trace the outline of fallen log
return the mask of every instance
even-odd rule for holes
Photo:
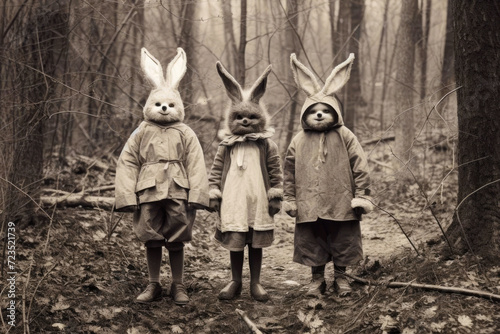
[[[114,172],[115,168],[108,163],[103,162],[97,159],[98,158],[93,158],[78,154],[76,154],[75,157],[76,160],[81,162],[85,164],[86,165],[88,169],[93,168],[94,168],[101,171],[110,171]]]
[[[378,144],[382,142],[391,141],[395,140],[395,136],[393,135],[386,135],[388,136],[379,137],[365,140],[360,143],[362,146],[374,144]]]
[[[82,191],[78,191],[77,193],[73,192],[69,192],[57,189],[44,188],[40,191],[44,193],[59,194],[69,195],[72,194],[81,194],[82,192],[85,194],[95,193],[102,192],[110,191],[115,189],[115,185],[113,183],[112,185],[98,186],[100,187],[90,188],[86,188]]]
[[[91,208],[99,208],[109,210],[111,210],[115,202],[115,197],[92,196],[84,195],[78,193],[76,194],[67,194],[67,195],[51,196],[41,196],[40,199],[41,203],[41,207],[51,207],[55,206],[70,207],[77,207],[79,206]]]

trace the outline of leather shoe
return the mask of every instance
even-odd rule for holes
[[[182,283],[172,283],[170,293],[176,305],[186,305],[189,301],[189,299],[185,285]]]
[[[337,292],[339,296],[343,297],[344,296],[350,295],[352,291],[352,289],[350,286],[349,281],[343,276],[341,276],[334,279],[334,288]]]
[[[242,283],[233,280],[225,286],[220,292],[218,296],[219,300],[231,300],[240,295],[241,293],[242,287]]]
[[[253,283],[255,284],[251,284],[250,289],[251,296],[256,300],[261,302],[265,302],[269,300],[269,296],[267,292],[265,290],[260,283]]]
[[[307,296],[305,297],[319,298],[325,293],[326,287],[326,283],[323,275],[314,274],[312,279],[310,283],[306,286],[307,290],[305,295]]]
[[[160,284],[155,282],[156,283],[149,283],[146,289],[136,298],[136,302],[141,303],[149,303],[153,301],[161,299],[162,291]]]

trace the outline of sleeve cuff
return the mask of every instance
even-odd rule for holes
[[[188,202],[191,203],[197,203],[202,205],[206,207],[208,207],[209,203],[209,197],[207,193],[205,192],[193,190],[191,190],[189,191]]]
[[[115,197],[115,208],[118,209],[129,206],[133,206],[138,205],[137,197],[135,193],[133,194],[123,195]]]
[[[211,188],[209,192],[209,199],[220,199],[222,198],[222,194],[220,190],[221,189],[215,188]]]
[[[277,199],[282,200],[283,198],[283,189],[277,188],[270,188],[267,193],[268,197],[268,200]]]
[[[287,212],[292,211],[296,211],[297,209],[296,202],[294,201],[285,201],[282,203],[282,207],[283,211]]]
[[[364,209],[365,213],[369,213],[369,212],[373,211],[373,205],[371,201],[369,199],[361,197],[355,197],[357,198],[353,198],[351,202],[351,207],[353,208],[360,207]]]

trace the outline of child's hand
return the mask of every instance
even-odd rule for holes
[[[188,210],[200,210],[205,209],[205,206],[202,205],[198,203],[188,203]]]
[[[212,212],[216,212],[220,211],[220,206],[221,200],[216,198],[212,199],[210,199],[209,204],[209,206],[208,211]]]
[[[353,208],[353,210],[356,216],[360,217],[361,215],[366,213],[364,209],[365,208],[360,207],[357,207]]]
[[[271,199],[269,202],[269,207],[268,211],[270,216],[272,217],[280,211],[281,207],[281,201],[278,199]]]
[[[291,217],[296,217],[298,213],[297,211],[297,207],[295,201],[284,201],[283,203],[283,207],[286,213]]]
[[[370,213],[373,209],[373,205],[370,199],[365,198],[361,197],[357,197],[352,199],[351,204],[352,209],[356,216],[358,216],[361,220],[361,215],[364,214]]]
[[[138,205],[130,205],[132,206],[127,206],[119,209],[115,209],[116,212],[133,213],[140,210],[140,206]]]

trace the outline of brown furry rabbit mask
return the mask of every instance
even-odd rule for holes
[[[270,64],[252,86],[249,90],[244,90],[241,86],[234,78],[224,67],[219,61],[216,65],[218,73],[222,80],[226,90],[227,94],[231,100],[231,104],[228,110],[226,119],[228,132],[232,135],[237,135],[241,136],[256,133],[261,133],[268,129],[269,117],[266,108],[261,99],[266,90],[267,81],[267,77],[271,71],[271,66]]]
[[[154,88],[151,92],[143,109],[144,119],[161,125],[165,125],[174,122],[182,122],[185,116],[183,103],[178,88],[180,82],[186,71],[186,55],[182,48],[177,48],[177,54],[174,58],[168,65],[164,78],[163,69],[159,61],[146,50],[146,48],[141,48],[141,67],[147,78]]]

